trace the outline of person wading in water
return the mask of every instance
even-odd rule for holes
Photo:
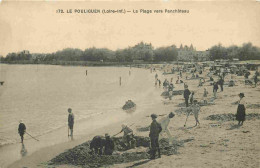
[[[74,114],[72,113],[72,109],[70,108],[68,108],[68,114],[69,112],[68,119],[68,136],[71,136],[71,139],[73,139],[73,133],[74,119]],[[69,135],[69,131],[70,129],[70,133]]]
[[[23,143],[24,138],[24,134],[26,131],[26,127],[22,120],[18,121],[20,122],[18,129],[18,133],[20,134],[21,139],[21,143]]]

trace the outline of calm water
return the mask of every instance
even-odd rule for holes
[[[128,117],[121,108],[127,100],[132,99],[137,105],[137,109],[134,113],[139,113],[145,110],[158,101],[159,97],[154,87],[154,74],[151,74],[149,70],[121,67],[70,67],[46,65],[6,65],[0,64],[0,81],[5,81],[4,85],[0,87],[0,143],[2,147],[7,144],[17,144],[20,140],[17,130],[20,119],[23,119],[29,133],[41,139],[42,135],[50,134],[61,128],[66,127],[67,123],[67,111],[68,107],[72,108],[75,118],[75,123],[90,123],[87,118],[91,118],[91,126],[96,127],[101,127],[113,122],[117,122]],[[75,136],[79,136],[85,131],[75,126]],[[119,87],[119,77],[122,76],[122,85]],[[85,74],[87,68],[88,75]],[[131,75],[128,74],[131,70]]]

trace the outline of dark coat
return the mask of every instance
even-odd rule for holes
[[[185,89],[184,92],[184,98],[187,99],[190,97],[188,96],[192,93],[188,90],[190,89]]]
[[[25,133],[26,127],[24,123],[20,123],[18,129],[19,134],[22,135]]]
[[[236,120],[241,121],[245,121],[245,117],[246,115],[245,110],[246,110],[244,105],[239,104],[237,109]]]
[[[218,88],[218,84],[216,84],[218,83],[214,84],[213,89],[213,93],[215,89],[217,92]]]
[[[111,155],[113,152],[114,148],[114,144],[113,140],[109,137],[106,137],[105,144],[104,143],[105,148],[104,151],[105,155]]]
[[[101,148],[102,149],[105,144],[105,139],[103,137],[99,136],[95,136],[92,140],[90,144],[90,149],[94,149],[92,148],[96,149],[100,149]]]
[[[153,138],[158,137],[159,137],[160,132],[162,131],[162,128],[160,124],[155,120],[154,119],[150,126],[150,130],[149,137]]]
[[[219,85],[223,85],[224,84],[224,80],[222,79],[221,79],[218,81]]]

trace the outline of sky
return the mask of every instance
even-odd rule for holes
[[[152,44],[155,48],[163,46],[169,46],[175,44],[178,48],[181,44],[190,46],[191,43],[198,50],[205,50],[215,45],[220,43],[225,46],[236,45],[240,45],[251,41],[253,45],[260,46],[260,24],[259,20],[260,12],[260,2],[252,1],[194,1],[169,1],[171,0],[139,2],[141,1],[130,1],[126,2],[120,1],[113,2],[108,0],[104,1],[73,2],[45,1],[32,2],[26,1],[21,2],[17,1],[2,1],[0,4],[0,55],[4,56],[11,52],[16,52],[24,50],[28,50],[32,53],[49,53],[68,48],[78,48],[83,50],[90,47],[107,48],[114,50],[134,45],[142,41]],[[79,13],[57,13],[57,9],[62,9],[66,12],[67,9],[101,9],[124,9],[132,12],[124,14],[105,14],[99,13],[93,14]],[[140,9],[150,10],[163,9],[176,9],[189,10],[189,13],[173,13],[169,14],[165,13],[153,13],[149,14],[140,12]],[[139,13],[133,13],[133,10],[138,10]]]

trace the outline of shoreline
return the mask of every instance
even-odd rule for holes
[[[99,135],[103,135],[106,133],[110,133],[108,134],[113,135],[120,131],[121,125],[122,123],[126,123],[131,124],[129,123],[134,123],[140,125],[135,121],[135,117],[141,117],[139,116],[145,117],[151,114],[151,112],[149,112],[155,108],[150,108],[152,109],[147,110],[143,113],[139,114],[139,113],[134,114],[133,112],[131,119],[130,117],[126,119],[125,120],[110,124],[101,128],[99,128],[88,133],[87,133],[78,139],[75,139],[71,141],[61,143],[46,147],[40,149],[34,152],[29,155],[24,157],[17,161],[16,161],[8,166],[8,168],[15,168],[22,165],[26,167],[36,167],[42,164],[44,164],[42,166],[50,160],[61,153],[62,153],[68,149],[72,148],[87,141],[91,140],[94,136]],[[162,107],[158,106],[156,107],[159,109]],[[123,135],[118,135],[121,136]]]
[[[137,67],[142,67],[143,65],[152,64],[163,64],[166,62],[139,62],[141,63],[133,62],[107,62],[89,61],[66,61],[48,62],[42,62],[26,61],[13,61],[11,62],[0,62],[1,64],[16,65],[16,64],[23,65],[53,65],[70,66],[82,66],[99,67],[106,67],[113,66],[117,67],[124,66],[130,67],[128,66]]]

